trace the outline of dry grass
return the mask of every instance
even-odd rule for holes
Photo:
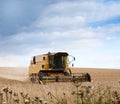
[[[4,71],[4,75],[6,70],[6,75],[8,75],[8,76],[3,76],[7,78],[8,78],[8,79],[2,78],[0,78],[0,86],[1,92],[3,88],[7,88],[7,87],[13,91],[19,93],[19,97],[21,92],[25,94],[27,94],[28,92],[29,97],[33,100],[35,100],[37,97],[49,102],[49,104],[65,104],[66,100],[67,102],[67,104],[75,104],[76,100],[79,101],[76,103],[79,104],[86,104],[84,103],[83,103],[81,98],[79,97],[82,95],[76,96],[81,93],[81,89],[86,90],[85,87],[86,89],[89,85],[92,89],[92,93],[90,94],[95,94],[96,97],[97,95],[99,99],[100,97],[99,98],[100,93],[102,95],[104,91],[106,91],[105,94],[104,96],[109,98],[109,96],[115,95],[116,92],[119,92],[120,88],[120,70],[106,69],[98,69],[82,68],[77,68],[73,71],[78,72],[88,72],[91,74],[93,81],[94,82],[88,83],[90,82],[81,83],[83,84],[78,87],[76,87],[76,85],[72,83],[52,83],[44,85],[34,84],[30,83],[28,79],[26,80],[27,77],[25,77],[25,75],[27,76],[27,72],[25,68],[18,68],[18,71],[17,68],[10,68],[13,70],[11,71],[16,70],[12,73],[9,72],[10,69],[9,68],[0,68],[0,76]],[[10,74],[14,75],[12,76],[13,77],[9,79],[9,75]],[[22,78],[22,80],[22,81],[20,79],[23,75],[24,77],[24,82]],[[110,89],[110,93],[112,94],[108,95],[106,93],[109,93],[109,89]],[[102,98],[97,100],[101,100],[101,99],[105,101],[106,100],[101,97]],[[101,104],[103,103],[99,103],[97,104]],[[113,103],[109,103],[107,104],[111,104]],[[107,91],[105,90],[108,89]],[[6,69],[4,70],[2,69]],[[20,72],[20,76],[19,75]],[[16,79],[17,77],[17,81]],[[116,99],[115,97],[114,99]],[[90,104],[92,104],[91,102]],[[78,97],[78,100],[77,99]]]

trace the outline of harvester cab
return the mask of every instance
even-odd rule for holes
[[[29,75],[32,82],[34,82],[38,80],[38,82],[42,81],[47,82],[68,82],[76,80],[77,81],[91,81],[91,78],[89,74],[83,73],[78,74],[77,72],[77,74],[72,72],[72,69],[68,66],[75,60],[75,56],[74,58],[73,55],[71,60],[69,60],[69,56],[71,56],[66,52],[62,52],[52,53],[48,52],[47,54],[39,55],[33,57],[30,64],[29,69]],[[73,67],[73,64],[72,65]]]
[[[67,67],[67,63],[68,65],[67,60],[68,54],[66,53],[59,53],[53,54],[49,53],[48,55],[49,59],[49,68],[57,70],[65,70]]]

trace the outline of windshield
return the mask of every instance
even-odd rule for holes
[[[67,56],[63,56],[59,55],[57,56],[55,56],[54,59],[54,63],[53,68],[58,69],[65,69],[66,67],[66,62]]]

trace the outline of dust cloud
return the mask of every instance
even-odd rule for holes
[[[24,81],[28,79],[28,68],[26,67],[0,67],[0,77],[10,79],[22,81]]]

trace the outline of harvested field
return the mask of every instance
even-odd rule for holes
[[[34,84],[33,84],[29,81],[28,74],[28,68],[15,68],[1,67],[0,70],[0,87],[1,91],[5,88],[11,89],[14,93],[15,92],[19,93],[19,98],[21,93],[21,92],[25,94],[28,93],[28,97],[29,97],[34,100],[37,98],[35,97],[39,97],[45,101],[49,102],[47,103],[50,104],[81,104],[81,98],[77,98],[79,97],[73,94],[73,92],[77,91],[76,86],[76,84],[72,83],[52,83],[44,85]],[[116,69],[102,69],[84,68],[75,68],[74,72],[87,72],[91,74],[93,82],[87,82],[83,83],[78,86],[79,90],[78,91],[84,87],[85,86],[91,86],[91,89],[93,89],[93,93],[94,92],[98,90],[101,92],[97,92],[96,95],[99,93],[104,92],[99,89],[105,90],[110,88],[112,92],[113,91],[118,91],[119,93],[120,85],[120,70]],[[22,101],[19,103],[21,104],[25,104],[26,103],[21,103]],[[4,99],[6,102],[6,99],[4,95]],[[65,101],[64,103],[60,101]],[[108,95],[103,95],[106,96]],[[32,104],[31,102],[30,104]],[[92,104],[91,102],[90,104]],[[102,104],[101,102],[100,104]],[[110,104],[112,104],[111,102]],[[120,98],[120,95],[119,96]],[[98,97],[99,99],[99,96]]]

